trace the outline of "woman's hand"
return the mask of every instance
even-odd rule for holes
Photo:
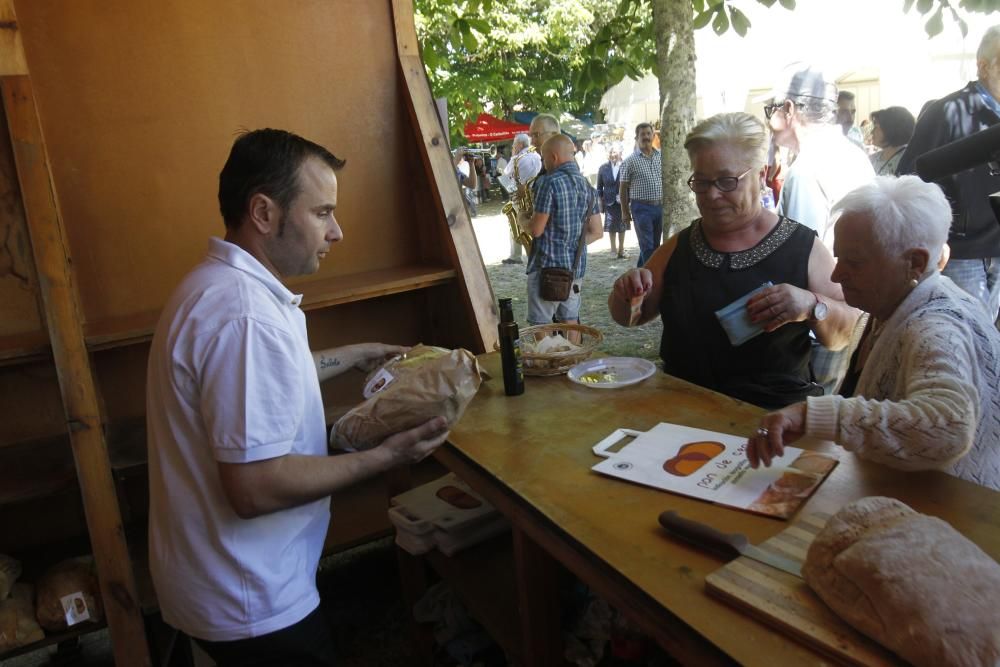
[[[615,282],[613,286],[613,292],[616,297],[626,302],[630,302],[637,297],[643,297],[651,290],[653,283],[652,273],[648,269],[642,268],[636,268],[628,271],[621,275]]]
[[[612,293],[609,299],[609,306],[613,306],[612,317],[622,325],[631,327],[639,324],[643,321],[642,312],[644,299],[653,287],[653,275],[650,270],[643,268],[637,268],[628,271],[620,276],[614,283]],[[620,304],[627,304],[627,310],[623,309]],[[615,309],[620,309],[617,315]]]
[[[769,467],[773,459],[784,455],[784,446],[801,438],[805,431],[806,415],[806,402],[801,402],[786,407],[779,411],[767,414],[761,419],[760,426],[754,434],[749,437],[746,453],[751,466],[755,470],[762,462],[765,467]]]
[[[808,320],[816,303],[816,296],[812,292],[798,288],[786,283],[782,283],[765,289],[752,297],[747,304],[747,312],[752,322],[763,325],[764,331],[769,333],[790,322],[796,322]]]

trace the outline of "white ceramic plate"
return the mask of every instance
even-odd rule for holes
[[[655,373],[656,367],[654,363],[646,359],[627,357],[604,357],[587,360],[571,367],[567,373],[567,377],[573,382],[592,388],[609,389],[623,387],[637,383],[649,377]]]

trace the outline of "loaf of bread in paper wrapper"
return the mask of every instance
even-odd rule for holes
[[[0,602],[0,653],[38,641],[44,638],[44,634],[36,619],[34,604],[34,589],[30,584],[18,583],[13,585],[8,597]]]
[[[68,627],[67,616],[62,600],[66,596],[79,594],[82,600],[90,621],[98,622],[103,619],[103,611],[94,560],[88,556],[62,561],[48,569],[37,582],[37,618],[40,625],[47,631],[62,631]]]
[[[881,643],[916,666],[1000,666],[1000,565],[943,520],[918,513],[899,501],[883,497],[867,497],[851,503],[832,517],[810,546],[802,571],[805,581],[830,608],[853,627]]]
[[[14,585],[21,573],[21,565],[19,561],[5,554],[0,554],[0,601],[6,599],[9,595]]]
[[[477,391],[481,383],[480,369],[474,354],[464,349],[449,350],[437,347],[416,345],[405,356],[392,359],[369,376],[365,390],[366,400],[348,412],[334,424],[330,436],[330,448],[352,451],[371,449],[391,435],[419,425],[436,416],[444,416],[450,425],[456,423]]]

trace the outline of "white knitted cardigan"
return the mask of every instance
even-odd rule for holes
[[[959,477],[1000,491],[1000,335],[981,304],[948,279],[935,272],[914,288],[885,323],[860,376],[854,397],[826,396],[808,399],[806,434],[820,439],[831,440],[862,457],[902,470],[941,469]]]

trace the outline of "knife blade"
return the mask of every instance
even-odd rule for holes
[[[706,524],[681,517],[675,510],[669,510],[660,514],[659,523],[671,534],[698,547],[728,559],[732,559],[741,555],[801,578],[801,565],[791,559],[765,551],[751,544],[745,535],[738,533],[723,533]]]

